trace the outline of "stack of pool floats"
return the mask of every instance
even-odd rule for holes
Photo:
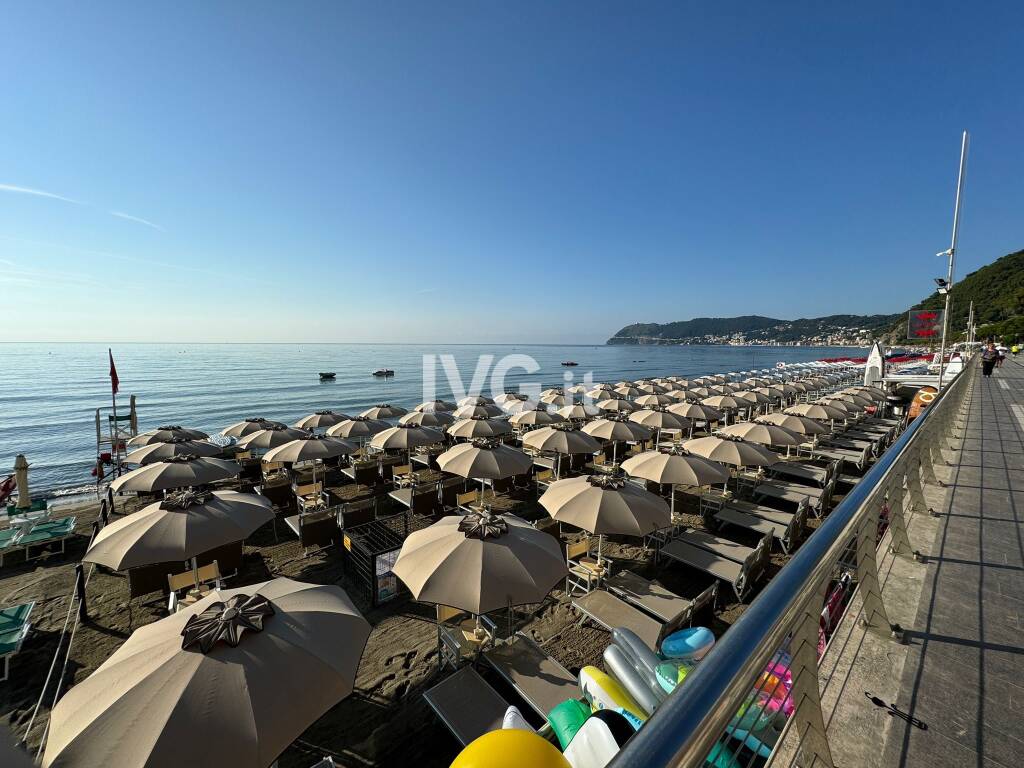
[[[578,675],[581,697],[563,701],[548,713],[546,732],[551,740],[534,731],[515,707],[509,707],[502,729],[485,734],[469,744],[450,766],[456,768],[603,768],[677,687],[683,688],[687,676],[711,649],[716,639],[710,629],[694,626],[667,636],[656,654],[631,630],[619,628],[612,630],[612,641],[602,655],[606,672],[592,666],[583,667]],[[752,763],[750,752],[760,758],[768,758],[793,710],[789,654],[780,651],[769,663],[745,702],[730,723],[725,735],[707,758],[707,764],[716,768],[742,768]]]

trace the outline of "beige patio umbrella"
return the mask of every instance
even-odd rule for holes
[[[395,406],[388,404],[378,404],[363,411],[358,415],[371,419],[377,420],[395,418],[405,415],[409,411],[399,406]]]
[[[577,384],[566,387],[564,391],[567,394],[573,395],[578,394],[582,395],[588,393],[588,388],[586,384],[581,383],[577,383]]]
[[[453,413],[456,419],[471,418],[475,416],[480,416],[490,418],[502,415],[502,411],[500,407],[492,404],[480,404],[478,405],[468,404],[459,407]]]
[[[827,434],[830,430],[818,421],[807,417],[777,412],[758,417],[757,422],[765,424],[773,424],[803,435],[808,436]]]
[[[484,439],[476,439],[470,442],[461,443],[440,454],[437,458],[438,467],[443,471],[469,479],[492,480],[502,479],[527,473],[532,467],[532,458],[522,451],[507,445]]]
[[[620,441],[640,441],[649,439],[653,434],[653,430],[640,424],[623,419],[617,419],[601,418],[588,423],[582,427],[581,431],[591,436],[607,442],[611,442],[613,447],[613,464],[617,462],[617,447]]]
[[[660,444],[661,432],[666,429],[673,430],[689,429],[692,433],[692,421],[661,408],[645,409],[634,412],[629,415],[629,420],[655,430],[657,434],[656,444]]]
[[[181,455],[189,455],[199,457],[210,457],[219,456],[224,452],[221,447],[207,441],[176,438],[166,442],[151,443],[135,450],[130,452],[125,459],[126,463],[147,464]]]
[[[161,462],[145,465],[113,480],[109,488],[116,493],[124,491],[147,492],[184,488],[207,484],[239,475],[241,468],[236,462],[212,458],[203,458],[188,456],[177,456]]]
[[[698,456],[678,451],[669,452],[657,451],[648,451],[626,459],[621,468],[632,477],[637,477],[662,484],[690,486],[696,487],[728,482],[730,472],[721,464]]]
[[[626,398],[636,397],[643,394],[640,389],[633,385],[629,384],[630,385],[623,385],[617,386],[611,391],[621,397]]]
[[[374,435],[370,440],[370,446],[382,450],[401,450],[409,453],[413,449],[442,442],[444,438],[442,432],[434,428],[424,427],[413,424],[400,424],[400,425],[386,429]]]
[[[645,394],[635,398],[634,401],[635,404],[646,408],[667,405],[675,402],[675,398],[668,394],[654,393],[656,394]]]
[[[775,463],[782,457],[756,443],[745,441],[741,439],[717,435],[693,439],[683,442],[683,448],[690,452],[711,460],[739,467],[748,466],[763,466]]]
[[[444,428],[454,423],[456,418],[450,413],[445,411],[430,411],[424,412],[414,411],[399,418],[399,424],[411,424],[428,427],[437,427]]]
[[[572,402],[571,396],[566,396],[560,393],[550,393],[542,396],[541,395],[540,402],[546,405],[553,405],[559,407],[564,406]]]
[[[362,416],[358,416],[329,428],[326,432],[328,436],[352,439],[365,440],[380,432],[389,428],[389,424],[379,420]]]
[[[739,394],[734,395],[714,395],[701,399],[701,404],[723,411],[726,424],[728,420],[729,411],[735,411],[740,408],[748,406],[749,402],[739,398]]]
[[[596,403],[607,400],[617,399],[621,397],[614,391],[610,389],[603,389],[595,388],[584,392],[585,398],[586,398]]]
[[[639,410],[641,406],[636,404],[632,401],[622,398],[608,398],[597,401],[595,407],[601,411],[611,413],[630,413],[634,411]]]
[[[206,433],[198,430],[176,426],[162,426],[150,431],[144,432],[132,438],[127,442],[128,446],[135,447],[147,445],[154,442],[165,442],[172,439],[179,438],[198,440],[206,439],[210,436]]]
[[[512,415],[531,411],[546,410],[546,405],[536,402],[524,399],[518,399],[505,402],[501,406],[506,413]]]
[[[639,391],[640,394],[663,394],[667,392],[667,388],[650,381],[644,381],[637,384],[636,387]]]
[[[571,404],[558,409],[555,412],[564,419],[579,421],[585,420],[599,415],[603,412],[595,406],[584,403]]]
[[[885,391],[876,387],[868,386],[855,386],[842,391],[849,393],[863,396],[878,402],[884,402],[889,398]]]
[[[565,557],[556,539],[514,516],[477,513],[464,516],[451,515],[443,517],[428,528],[413,532],[405,540],[392,570],[407,586],[416,600],[449,606],[478,615],[518,605],[540,603],[567,574]]]
[[[523,445],[539,451],[551,451],[562,455],[595,453],[601,449],[601,445],[598,440],[588,434],[564,424],[557,424],[534,430],[524,435],[522,439]]]
[[[253,417],[234,424],[226,428],[219,433],[223,436],[239,438],[258,431],[272,427],[286,428],[286,424],[279,422],[270,420],[260,417]]]
[[[296,428],[310,430],[330,427],[335,425],[350,418],[348,415],[330,410],[319,410],[299,420],[293,426]]]
[[[292,463],[314,461],[313,476],[313,482],[316,483],[316,462],[320,463],[329,458],[355,453],[359,449],[356,445],[341,438],[329,436],[307,435],[270,450],[263,457],[266,462],[277,462]]]
[[[237,445],[241,448],[247,450],[261,450],[266,451],[280,446],[292,441],[308,436],[308,431],[294,428],[270,426],[265,429],[247,434],[238,440]]]
[[[441,412],[454,411],[457,406],[453,403],[437,399],[439,400],[426,401],[416,406],[414,410],[418,412]]]
[[[842,412],[844,419],[852,418],[858,412],[863,410],[864,408],[856,403],[832,398],[821,398],[815,403]]]
[[[492,438],[511,433],[512,429],[508,421],[491,419],[486,417],[473,417],[466,419],[460,419],[447,428],[446,432],[453,437],[461,439],[486,438]]]
[[[713,396],[714,394],[708,387],[699,386],[697,387],[692,387],[686,390],[685,391],[686,399],[695,401],[699,401],[705,398]]]
[[[244,540],[264,524],[274,519],[274,510],[270,500],[256,494],[227,491],[200,492],[186,491],[169,495],[161,501],[147,506],[125,517],[111,522],[100,530],[82,559],[118,571],[160,563],[185,561],[223,545]]]
[[[509,423],[515,427],[528,426],[543,426],[564,421],[564,418],[558,412],[549,412],[545,410],[531,410],[522,412],[512,415],[509,419]]]
[[[734,437],[768,446],[787,447],[799,445],[805,441],[800,435],[780,426],[769,424],[754,422],[744,422],[724,427],[717,434]]]
[[[136,630],[94,673],[68,691],[53,710],[43,763],[44,768],[99,766],[131,768],[230,766],[237,768],[265,768],[322,715],[353,691],[356,671],[371,628],[342,589],[332,585],[313,585],[280,578],[235,589],[216,590],[186,609]]]
[[[598,560],[600,565],[603,534],[615,534],[641,537],[671,525],[670,507],[664,499],[622,478],[609,475],[592,475],[559,480],[551,484],[538,501],[553,519],[582,529],[599,537]]]
[[[783,413],[788,414],[808,417],[813,419],[833,421],[837,419],[841,420],[845,420],[848,414],[841,409],[817,402],[812,403],[801,403],[784,409]]]
[[[507,403],[526,400],[528,399],[528,395],[517,392],[502,392],[493,399],[493,403],[499,405],[503,406]]]
[[[721,421],[723,418],[723,413],[714,408],[700,403],[681,402],[667,406],[666,410],[675,415],[692,420],[704,421],[708,422]]]
[[[495,399],[480,395],[471,395],[462,398],[458,402],[458,406],[477,405],[495,405]]]
[[[858,410],[862,410],[866,408],[874,405],[874,401],[869,397],[863,394],[857,393],[839,392],[828,398],[831,402],[837,400],[856,406]]]
[[[612,384],[606,383],[596,383],[592,385],[592,390],[610,390],[614,388]]]

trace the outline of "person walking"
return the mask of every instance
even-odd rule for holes
[[[982,364],[983,376],[987,378],[991,376],[993,369],[996,364],[999,355],[994,343],[990,342],[986,348],[982,351]]]
[[[1016,343],[1011,346],[1011,352],[1014,358],[1016,358],[1020,350],[1020,347],[1018,343]]]

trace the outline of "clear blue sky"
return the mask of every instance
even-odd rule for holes
[[[410,3],[154,3],[49,2],[8,4],[0,30],[0,116],[0,340],[599,342],[626,323],[756,313],[781,317],[899,311],[929,292],[948,241],[961,129],[973,132],[958,274],[1024,246],[1024,82],[1020,40],[1024,11],[1020,3]]]

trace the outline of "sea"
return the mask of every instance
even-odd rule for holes
[[[609,382],[670,375],[688,376],[769,368],[778,364],[866,354],[865,349],[837,347],[528,345],[288,344],[189,344],[120,344],[112,352],[120,382],[119,409],[127,413],[129,395],[136,395],[140,431],[170,424],[202,429],[212,435],[236,421],[257,416],[291,423],[317,410],[328,409],[354,415],[375,404],[389,403],[410,409],[427,398],[454,399],[475,389],[492,396],[505,389],[532,389],[581,382]],[[17,454],[24,453],[30,464],[30,485],[34,495],[58,496],[85,493],[95,487],[91,474],[96,455],[95,412],[100,407],[105,418],[111,405],[108,347],[100,344],[56,343],[0,343],[0,480],[6,475]],[[395,377],[375,378],[370,372],[382,368],[394,369]],[[319,372],[336,372],[336,379],[321,382]],[[562,367],[563,361],[576,361],[576,367]]]

